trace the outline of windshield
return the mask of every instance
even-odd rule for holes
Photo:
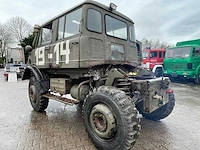
[[[180,47],[182,48],[177,48],[167,49],[165,56],[165,58],[188,58],[190,56],[190,52],[191,48],[189,47]]]
[[[148,52],[142,52],[142,56],[144,60],[145,59],[148,57]]]

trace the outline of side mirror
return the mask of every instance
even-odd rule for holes
[[[28,45],[26,46],[25,47],[25,51],[30,52],[34,49],[29,45]]]

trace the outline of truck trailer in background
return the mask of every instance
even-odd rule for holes
[[[7,63],[24,63],[24,53],[22,49],[23,48],[17,47],[15,48],[9,48],[7,49],[7,53],[6,60],[7,58]]]

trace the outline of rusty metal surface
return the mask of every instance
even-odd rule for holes
[[[78,104],[80,102],[78,101],[77,100],[64,97],[55,95],[50,93],[48,93],[42,96],[50,99],[53,99],[64,103],[67,104],[71,105],[76,104]]]
[[[4,78],[2,69],[0,69],[0,150],[96,150],[96,149],[88,137],[83,124],[81,112],[78,105],[70,106],[64,104],[53,100],[50,100],[49,106],[44,113],[36,113],[32,108],[29,101],[27,88],[28,86],[28,81],[21,81],[19,78],[17,83],[8,83]],[[200,129],[199,131],[200,123],[200,87],[192,84],[188,84],[172,83],[172,87],[176,96],[176,104],[174,110],[170,116],[165,119],[156,122],[145,119],[141,116],[141,124],[142,126],[141,133],[132,150],[197,150],[200,146]]]

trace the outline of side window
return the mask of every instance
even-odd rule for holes
[[[80,31],[79,27],[80,28],[81,19],[82,15],[82,8],[80,8],[66,15],[66,20],[65,27],[64,38],[69,37],[74,35],[79,34]]]
[[[200,55],[200,47],[195,47],[195,55]]]
[[[52,22],[50,22],[50,23],[46,25],[43,27],[42,28],[40,34],[38,45],[42,45],[49,44],[51,41],[52,31],[51,33],[52,29]]]
[[[102,33],[102,20],[101,13],[99,11],[92,9],[88,9],[87,14],[87,28],[88,30],[100,33]]]
[[[130,26],[129,29],[130,36],[130,40],[133,42],[136,42],[135,34],[135,30],[134,26]]]
[[[64,26],[65,16],[64,16],[60,18],[59,19],[58,32],[58,37],[57,38],[58,40],[63,38],[64,34]]]
[[[157,56],[157,52],[150,52],[150,58],[156,58]]]
[[[159,52],[159,58],[162,58],[162,52]]]

